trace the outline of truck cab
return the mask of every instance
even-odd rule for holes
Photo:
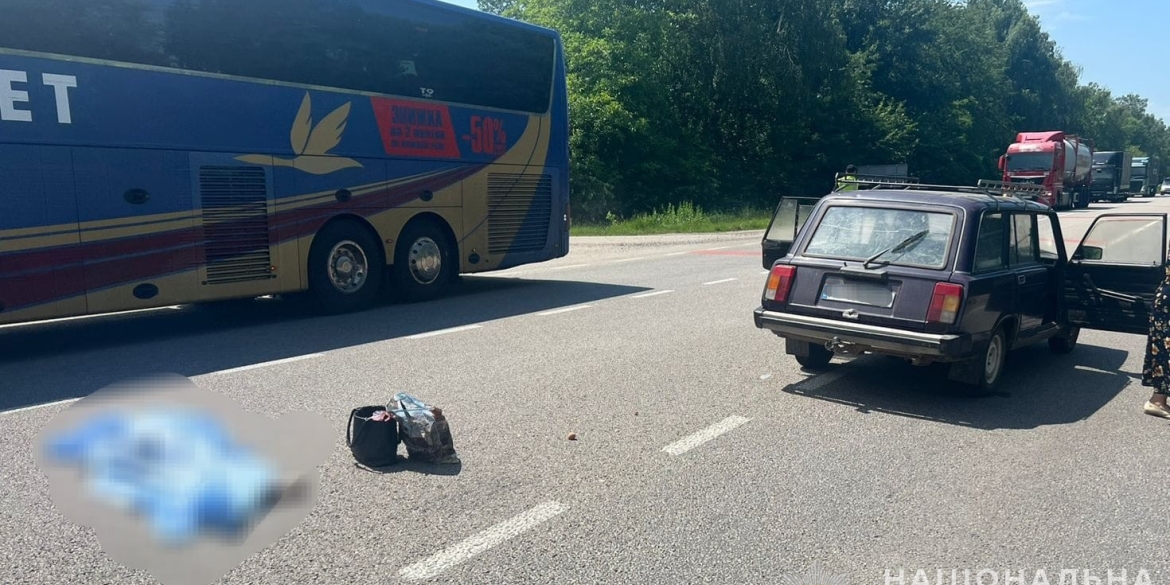
[[[1132,157],[1129,153],[1122,151],[1102,151],[1093,154],[1092,175],[1090,186],[1091,197],[1095,201],[1103,200],[1113,202],[1124,202],[1129,196],[1131,187]]]

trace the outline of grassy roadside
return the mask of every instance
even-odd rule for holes
[[[744,209],[737,212],[723,212],[709,213],[685,201],[677,206],[669,205],[665,209],[624,219],[611,216],[608,222],[600,224],[580,224],[575,222],[571,229],[571,236],[598,236],[643,235],[679,233],[705,233],[765,229],[771,217],[771,212],[757,209]]]

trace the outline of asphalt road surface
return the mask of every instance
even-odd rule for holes
[[[337,429],[334,453],[322,467],[316,507],[296,529],[225,576],[221,583],[779,583],[817,566],[851,584],[886,583],[886,576],[943,575],[983,573],[982,585],[1024,574],[1027,584],[1040,569],[1057,585],[1064,570],[1101,577],[1125,569],[1132,584],[1144,569],[1154,585],[1170,578],[1165,550],[1168,424],[1140,411],[1149,393],[1139,385],[1144,337],[1085,331],[1073,355],[1055,356],[1044,345],[1011,355],[1002,394],[972,399],[946,390],[945,373],[875,357],[835,362],[831,372],[811,377],[784,353],[782,340],[755,328],[751,317],[764,283],[757,232],[720,235],[577,239],[568,258],[488,276],[467,277],[459,295],[424,305],[391,304],[358,314],[330,317],[302,316],[275,300],[232,315],[192,308],[0,328],[0,545],[4,583],[155,583],[149,574],[111,562],[90,530],[73,525],[56,510],[31,455],[34,433],[72,401],[115,381],[172,371],[268,417],[306,410],[325,416]],[[351,408],[385,401],[403,390],[445,408],[463,464],[453,469],[406,463],[389,474],[355,469],[343,435]],[[1076,240],[1101,211],[1170,211],[1170,199],[1155,198],[1062,213],[1067,239]]]

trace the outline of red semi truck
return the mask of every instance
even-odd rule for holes
[[[1003,172],[1003,181],[1040,185],[1045,188],[1044,193],[1036,197],[1038,201],[1057,210],[1088,207],[1090,200],[1090,189],[1093,149],[1088,141],[1078,136],[1058,131],[1021,132],[1000,159],[999,167]]]

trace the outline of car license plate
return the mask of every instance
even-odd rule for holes
[[[830,277],[824,284],[821,294],[821,300],[833,301],[887,308],[891,308],[894,302],[895,292],[886,285],[867,282],[861,282]]]

